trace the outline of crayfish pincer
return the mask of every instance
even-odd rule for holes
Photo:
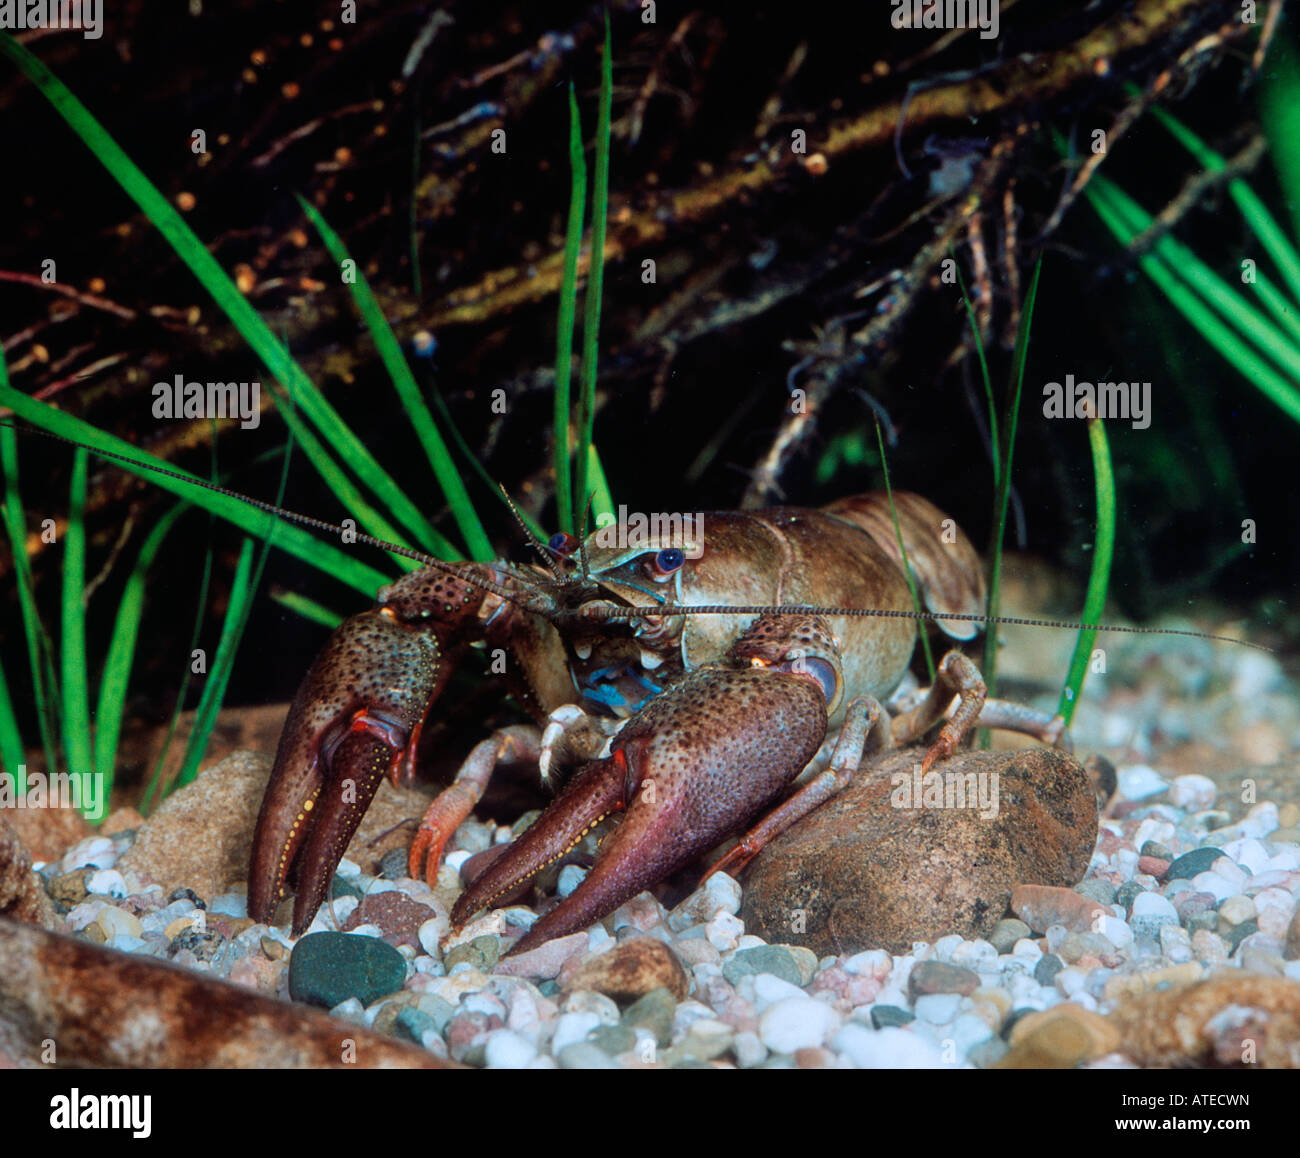
[[[446,842],[479,801],[498,762],[534,759],[546,779],[556,767],[576,769],[549,809],[462,894],[451,915],[456,927],[567,853],[597,824],[619,818],[582,885],[534,924],[513,952],[583,928],[729,838],[745,834],[716,866],[738,871],[768,840],[845,786],[866,751],[914,740],[930,730],[960,698],[925,757],[925,767],[951,754],[976,723],[1022,730],[1052,741],[1061,738],[1060,720],[986,698],[983,680],[966,656],[950,650],[921,704],[891,722],[882,705],[905,677],[916,635],[912,597],[902,568],[903,548],[929,610],[957,617],[937,621],[956,640],[974,637],[984,602],[978,555],[954,522],[918,495],[870,493],[814,509],[784,507],[696,516],[696,541],[682,543],[679,523],[650,521],[651,531],[617,547],[598,534],[579,544],[562,534],[550,542],[546,567],[499,563],[426,566],[382,590],[377,606],[342,623],[311,668],[290,710],[256,829],[250,872],[250,915],[269,923],[291,880],[297,881],[292,929],[302,933],[327,895],[334,871],[382,777],[410,775],[422,724],[462,654],[474,641],[508,650],[506,684],[536,724],[503,728],[477,745],[424,816],[410,852],[410,872],[434,880]]]

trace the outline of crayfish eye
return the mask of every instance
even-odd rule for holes
[[[551,551],[558,555],[566,557],[572,553],[577,547],[577,537],[569,533],[561,531],[554,534],[549,540],[548,545]]]
[[[662,581],[680,569],[686,560],[683,550],[676,548],[665,548],[657,553],[652,561],[650,570],[653,578]]]

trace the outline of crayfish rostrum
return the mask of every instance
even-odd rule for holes
[[[531,926],[513,952],[583,928],[735,834],[747,833],[716,867],[738,870],[769,839],[848,783],[866,749],[919,738],[961,698],[925,756],[925,766],[950,754],[977,722],[1060,739],[1060,720],[989,699],[975,666],[956,649],[944,656],[934,685],[917,707],[891,721],[881,705],[904,679],[917,631],[899,538],[929,609],[967,618],[938,619],[956,640],[974,637],[983,606],[983,578],[977,554],[954,522],[918,495],[870,493],[821,507],[704,513],[691,544],[663,531],[619,548],[597,533],[583,543],[559,534],[545,550],[546,565],[476,564],[425,566],[378,592],[378,605],[343,622],[312,666],[291,707],[257,825],[250,870],[249,915],[269,923],[291,879],[295,881],[294,932],[304,930],[326,897],[338,862],[383,776],[410,775],[422,725],[461,655],[475,641],[509,652],[504,679],[537,725],[506,727],[476,746],[423,818],[410,854],[410,873],[435,878],[445,843],[479,800],[495,765],[505,759],[535,758],[544,776],[559,764],[577,768],[549,808],[465,890],[451,913],[456,927],[570,851],[594,825],[622,813],[621,823],[604,838],[591,872],[575,891]],[[815,761],[825,768],[789,796],[794,781]]]

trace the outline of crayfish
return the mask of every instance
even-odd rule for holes
[[[435,879],[445,844],[479,801],[498,762],[535,759],[544,777],[560,764],[577,768],[548,809],[462,893],[451,914],[455,928],[571,851],[594,826],[621,815],[621,823],[604,837],[589,876],[515,944],[513,953],[584,928],[736,834],[745,835],[714,867],[737,871],[771,838],[846,785],[867,749],[920,739],[959,701],[924,756],[924,769],[951,754],[976,724],[1022,730],[1052,743],[1063,740],[1062,720],[989,698],[977,669],[959,650],[948,651],[920,704],[891,721],[882,705],[905,679],[916,638],[915,610],[903,558],[914,572],[921,597],[950,638],[972,639],[982,619],[984,584],[978,555],[955,523],[918,495],[870,493],[811,509],[788,507],[700,515],[696,541],[687,543],[662,526],[628,546],[608,545],[608,537],[558,535],[542,548],[543,564],[429,564],[379,591],[377,606],[344,621],[316,660],[292,703],[258,821],[250,866],[249,915],[269,923],[291,880],[296,887],[292,929],[301,934],[327,897],[335,870],[383,776],[410,776],[423,723],[461,657],[474,642],[509,653],[504,679],[536,725],[506,727],[476,746],[422,819],[409,855],[410,875]],[[791,795],[789,789],[811,764],[810,778]]]

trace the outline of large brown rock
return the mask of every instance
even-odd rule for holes
[[[913,748],[885,754],[862,768],[848,788],[769,845],[755,861],[744,883],[743,917],[748,931],[771,941],[805,945],[820,955],[849,954],[873,948],[906,953],[915,940],[933,941],[947,933],[986,938],[1006,912],[1013,887],[1023,883],[1071,886],[1084,876],[1096,842],[1098,828],[1095,796],[1083,766],[1062,751],[1040,748],[1009,752],[962,752],[931,769],[949,778],[960,775],[962,788],[984,785],[984,806],[913,807],[911,797],[923,749]],[[996,785],[997,813],[989,805]]]
[[[247,880],[252,836],[272,764],[270,757],[243,750],[204,770],[193,783],[171,795],[138,831],[134,844],[117,862],[118,869],[136,869],[169,890],[187,886],[206,899],[225,892],[242,891]],[[394,789],[385,778],[345,854],[368,872],[377,874],[379,861],[389,849],[409,847],[413,829],[402,822],[422,816],[430,798],[414,790]]]
[[[188,1068],[455,1068],[454,1063],[310,1008],[265,997],[237,986],[173,965],[100,947],[79,939],[50,933],[0,917],[0,1052],[21,1066]]]

